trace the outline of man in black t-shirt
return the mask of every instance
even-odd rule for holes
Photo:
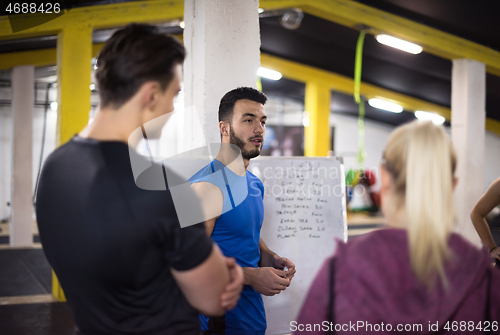
[[[148,191],[136,186],[130,161],[142,159],[127,144],[130,133],[147,122],[173,111],[173,101],[180,88],[182,65],[185,55],[184,47],[175,39],[160,33],[153,26],[132,24],[116,32],[105,45],[98,59],[96,75],[101,102],[100,110],[91,124],[48,157],[42,171],[38,190],[36,211],[40,235],[45,254],[60,281],[80,334],[199,334],[198,311],[209,315],[222,315],[224,311],[235,306],[242,288],[243,275],[241,269],[233,260],[225,258],[205,233],[203,223],[181,228],[176,213],[170,191]],[[192,211],[200,211],[198,204],[192,203]],[[196,197],[188,195],[187,202]]]

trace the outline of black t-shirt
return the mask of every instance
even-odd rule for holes
[[[132,172],[128,145],[120,142],[85,139],[75,136],[71,141],[54,151],[45,162],[40,179],[36,209],[39,232],[46,257],[57,275],[74,315],[76,325],[82,334],[199,334],[198,312],[189,305],[170,273],[170,269],[187,270],[197,266],[207,259],[212,249],[212,243],[202,224],[180,228],[170,191],[147,191],[136,186]]]

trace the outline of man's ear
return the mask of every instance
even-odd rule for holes
[[[151,111],[155,110],[159,102],[160,98],[161,88],[159,83],[155,81],[151,81],[143,84],[139,91],[141,95],[141,102],[144,109]]]
[[[222,136],[229,136],[230,132],[230,127],[229,123],[228,123],[224,121],[220,121],[219,124],[219,129]]]

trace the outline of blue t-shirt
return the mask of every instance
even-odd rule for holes
[[[260,257],[259,239],[264,215],[263,201],[264,189],[262,182],[255,175],[248,171],[245,176],[238,176],[218,160],[214,160],[190,178],[190,182],[194,183],[203,181],[208,182],[218,187],[222,191],[224,199],[222,213],[216,221],[212,234],[212,238],[218,245],[225,256],[234,257],[240,266],[257,268]],[[245,285],[241,294],[240,300],[235,308],[227,312],[223,318],[211,318],[200,315],[201,328],[206,331],[217,333],[223,330],[229,335],[264,335],[267,327],[264,305],[261,294],[249,285]]]

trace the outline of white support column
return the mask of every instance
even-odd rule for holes
[[[32,145],[34,94],[34,66],[21,66],[13,68],[12,74],[12,101],[13,123],[12,195],[12,219],[10,225],[10,245],[14,247],[29,246],[33,245],[33,205],[32,198],[33,194],[32,181]]]
[[[184,64],[184,81],[185,103],[186,108],[195,105],[207,143],[220,143],[220,137],[218,126],[218,108],[220,100],[225,93],[240,86],[256,87],[257,79],[256,73],[260,64],[260,35],[258,10],[259,0],[185,0],[185,15],[184,45],[187,49],[187,58]],[[186,120],[185,137],[188,147],[199,142],[202,134],[193,133],[193,120]]]
[[[486,112],[485,108],[486,90],[486,79],[485,64],[467,59],[453,60],[452,81],[452,139],[457,154],[458,164],[456,174],[458,178],[458,184],[455,191],[455,202],[458,225],[456,231],[476,245],[480,246],[480,240],[470,220],[470,214],[475,204],[484,192],[485,134],[485,128]]]

